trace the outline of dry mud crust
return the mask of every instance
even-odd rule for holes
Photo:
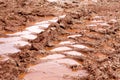
[[[28,24],[26,23],[35,22],[36,19],[38,19],[38,17],[50,16],[54,16],[55,15],[54,12],[56,12],[56,9],[53,7],[54,6],[45,0],[0,0],[0,25],[1,23],[0,28],[1,33],[3,31],[7,31],[14,32],[19,30],[21,26],[25,26]]]

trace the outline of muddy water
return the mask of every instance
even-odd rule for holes
[[[17,48],[19,47],[27,45],[31,45],[26,41],[28,40],[32,40],[36,38],[37,37],[36,34],[43,32],[45,28],[46,29],[49,25],[50,23],[55,22],[59,19],[57,18],[62,18],[66,16],[64,15],[62,16],[53,18],[53,19],[40,22],[37,22],[35,25],[31,26],[20,32],[18,32],[11,34],[7,34],[6,33],[7,37],[3,37],[3,39],[1,36],[0,41],[0,54],[4,54],[15,53],[21,51]]]
[[[45,63],[39,64],[33,67],[31,67],[29,73],[23,78],[26,80],[71,80],[71,76],[76,76],[80,74],[81,72],[81,75],[84,75],[86,72],[83,70],[78,71],[74,72],[65,66],[54,62],[47,62]]]
[[[45,57],[44,57],[40,59],[45,61],[45,62],[32,66],[29,68],[28,69],[28,73],[24,76],[24,80],[72,80],[72,79],[71,77],[80,75],[82,77],[88,75],[86,71],[84,70],[73,71],[70,67],[71,66],[77,65],[78,67],[80,64],[80,63],[72,59],[64,57],[66,56],[62,54],[51,54],[53,55],[49,55]]]
[[[78,30],[74,29],[72,33],[71,32],[70,30],[67,31],[71,33],[71,34],[63,37],[65,38],[60,42],[53,42],[56,46],[52,48],[47,49],[46,47],[46,51],[50,52],[50,55],[41,58],[40,56],[40,58],[41,62],[28,68],[28,73],[23,76],[23,79],[28,80],[42,80],[40,79],[47,80],[72,80],[72,77],[77,77],[79,74],[79,77],[87,76],[88,74],[86,70],[82,69],[81,64],[82,66],[82,63],[75,60],[77,59],[74,59],[74,56],[80,57],[87,56],[85,55],[81,52],[79,52],[79,49],[90,49],[90,47],[84,45],[76,42],[75,43],[73,39],[80,37],[79,38],[83,35],[79,34],[79,28]],[[100,25],[104,26],[108,26],[108,24],[103,20],[102,20],[101,16],[95,16],[92,21],[88,22],[90,23],[85,26],[91,25],[95,25],[93,26],[89,26],[92,27]],[[106,58],[106,55],[105,55],[101,53],[97,53],[94,55],[97,59],[98,57],[98,60],[102,60]],[[75,72],[73,66],[76,66],[80,68],[76,70],[76,68],[75,67]],[[72,56],[72,58],[70,57],[68,56]],[[63,38],[60,36],[59,36],[59,37]],[[98,35],[97,33],[96,35]]]
[[[78,67],[80,64],[80,63],[72,59],[66,57],[63,52],[63,54],[57,54],[49,55],[45,57],[40,58],[41,62],[42,61],[44,62],[33,66],[30,66],[28,69],[28,73],[24,75],[23,74],[21,75],[24,80],[42,80],[40,79],[47,80],[71,80],[71,77],[80,75],[81,76],[86,76],[87,74],[88,73],[84,70],[73,71],[70,67],[71,66],[77,65]],[[6,54],[13,53],[15,53],[20,52],[19,47],[27,45],[32,45],[26,41],[35,39],[37,34],[43,32],[44,30],[44,29],[48,28],[49,24],[52,22],[56,22],[58,19],[59,18],[62,18],[66,16],[64,15],[57,18],[54,18],[51,20],[44,21],[40,22],[38,22],[33,26],[31,26],[20,32],[18,32],[11,34],[7,34],[7,37],[4,37],[0,38],[0,52],[1,56],[0,57],[0,61],[4,61],[9,59],[10,58],[6,56]],[[63,51],[68,51],[73,49],[66,46],[60,46],[62,47],[58,47],[49,50],[51,53]],[[59,43],[53,42],[57,45],[65,45],[70,43],[71,45],[75,43],[73,42],[68,41],[64,41]],[[81,35],[70,35],[72,36],[68,36],[69,37],[74,37],[79,36]],[[77,52],[72,52],[73,54]],[[66,35],[65,37],[67,38],[67,36]],[[61,37],[62,39],[62,36]]]
[[[79,44],[69,39],[73,38],[72,39],[83,36],[80,34],[78,34],[79,32],[80,31],[77,29],[72,30],[68,30],[71,34],[67,36],[64,36],[65,39],[63,39],[63,36],[59,36],[59,37],[64,40],[60,42],[53,42],[57,45],[53,48],[51,48],[47,49],[46,47],[46,51],[47,51],[52,55],[49,55],[45,57],[40,58],[41,61],[44,61],[32,66],[31,65],[28,69],[28,71],[24,76],[23,74],[19,76],[22,76],[22,79],[27,80],[72,80],[72,77],[77,77],[79,74],[79,77],[87,76],[88,75],[87,71],[82,69],[81,65],[82,63],[75,60],[74,58],[68,57],[68,55],[71,56],[76,56],[81,57],[79,56],[84,56],[84,54],[74,49],[81,49],[90,48],[84,45],[80,44]],[[6,54],[9,53],[15,53],[20,51],[18,48],[19,46],[30,45],[27,41],[28,40],[32,40],[36,38],[37,36],[35,35],[44,31],[44,29],[48,28],[49,24],[52,22],[56,22],[58,18],[54,18],[53,20],[49,20],[41,22],[38,22],[33,26],[27,28],[23,31],[12,34],[8,34],[8,37],[2,38],[0,38],[0,53]],[[95,16],[88,26],[93,27],[100,25],[103,26],[110,26],[106,22],[101,19],[101,16]],[[105,55],[98,53],[95,56],[101,59],[106,58],[106,55]],[[1,60],[6,59],[10,59],[5,56],[1,56],[0,59]],[[74,66],[80,67],[81,68],[75,71],[73,69]],[[98,0],[91,0],[95,2]],[[63,17],[65,16],[60,16]]]

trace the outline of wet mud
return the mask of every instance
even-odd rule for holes
[[[78,80],[120,80],[120,48],[119,50],[120,44],[120,17],[119,19],[120,14],[119,5],[120,1],[118,0],[111,0],[107,1],[101,0],[93,0],[89,1],[83,0],[69,1],[65,0],[68,2],[64,2],[60,4],[54,1],[49,4],[53,4],[58,7],[64,9],[64,12],[63,12],[66,16],[57,20],[57,22],[53,22],[46,28],[42,32],[35,34],[38,36],[34,39],[27,39],[27,41],[31,45],[27,45],[19,47],[20,52],[19,52],[12,54],[2,54],[0,57],[0,80],[44,80]],[[6,40],[10,43],[11,41]],[[3,33],[2,35],[5,37]],[[2,40],[1,42],[0,44],[2,44]],[[35,13],[30,12],[33,14]]]
[[[1,0],[0,3],[0,32],[3,33],[14,32],[19,31],[24,29],[25,27],[30,25],[30,22],[36,22],[36,20],[38,21],[41,17],[41,19],[47,16],[54,16],[57,14],[58,10],[55,8],[54,9],[54,5],[51,4],[45,0],[36,0],[38,1],[30,0],[32,1],[26,0],[28,1],[24,0]],[[55,12],[57,13],[52,13]]]

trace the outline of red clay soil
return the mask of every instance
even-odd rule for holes
[[[21,52],[14,54],[9,55],[10,59],[6,61],[2,62],[0,62],[0,80],[19,80],[18,78],[19,74],[26,72],[26,68],[28,67],[28,64],[34,64],[38,62],[38,60],[37,56],[44,56],[49,54],[49,52],[46,52],[45,49],[47,47],[54,47],[54,43],[53,45],[52,42],[65,40],[64,39],[64,37],[62,38],[58,36],[70,35],[71,34],[70,30],[73,30],[78,29],[76,33],[82,34],[82,36],[71,40],[75,41],[80,44],[84,44],[92,49],[78,49],[78,51],[83,53],[87,56],[80,58],[82,57],[71,57],[81,62],[82,64],[82,68],[86,70],[87,70],[89,75],[85,77],[73,77],[73,80],[120,80],[120,25],[119,18],[120,14],[119,6],[120,8],[120,3],[118,0],[112,1],[114,0],[110,0],[107,2],[101,2],[98,4],[90,4],[83,9],[83,7],[76,7],[74,11],[70,10],[71,9],[66,8],[66,17],[63,19],[58,20],[58,22],[54,23],[51,24],[45,31],[45,32],[38,34],[38,36],[35,40],[29,41],[32,45],[21,48]],[[19,5],[14,8],[10,8],[13,10],[10,10],[11,14],[12,15],[12,11],[17,15],[12,16],[13,17],[18,17],[18,15],[18,14],[23,18],[19,18],[18,22],[19,23],[13,22],[17,20],[10,21],[7,22],[6,18],[3,18],[3,14],[2,13],[2,18],[0,18],[1,22],[2,25],[6,25],[0,29],[3,30],[9,30],[9,27],[13,26],[19,26],[24,24],[24,20],[25,18],[25,23],[31,19],[27,17],[27,21],[24,16],[28,17],[39,16],[50,15],[48,14],[43,14],[37,7],[36,11],[32,10],[25,11],[27,6],[26,5],[30,5],[30,3],[24,3],[26,2],[22,3],[21,2],[22,6],[25,6],[24,9],[20,8],[20,11],[18,7]],[[93,16],[96,15],[105,16],[104,19],[110,26],[98,26],[94,27],[86,26],[88,20],[88,22],[92,21],[92,16]],[[119,22],[113,23],[109,22],[109,19],[111,19],[114,18]],[[8,2],[1,1],[0,5],[2,3],[5,9],[7,5],[4,4]],[[9,24],[8,28],[4,27]],[[8,10],[2,10],[8,12],[10,11]],[[14,12],[14,9],[18,11]],[[10,18],[13,19],[17,19],[17,18]],[[22,19],[23,22],[19,21]],[[32,9],[35,7],[33,5]],[[14,23],[12,24],[10,26],[10,23]],[[38,15],[38,13],[42,14]],[[11,17],[10,16],[6,16],[9,17]],[[7,14],[6,12],[5,15]],[[101,57],[102,54],[102,59]]]
[[[35,22],[35,21],[39,19],[37,18],[48,16],[53,16],[57,13],[53,13],[54,11],[56,12],[56,9],[52,6],[55,6],[49,3],[45,0],[36,0],[38,1],[34,0],[0,0],[0,33],[1,31],[0,35],[1,33],[10,32],[15,32],[21,30],[26,26],[27,26],[27,24],[31,22]]]

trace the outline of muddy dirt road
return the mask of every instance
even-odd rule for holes
[[[21,0],[3,1],[1,0],[0,3],[0,32],[0,80],[120,80],[120,9],[119,0],[47,0],[35,0],[37,1],[29,0]]]

